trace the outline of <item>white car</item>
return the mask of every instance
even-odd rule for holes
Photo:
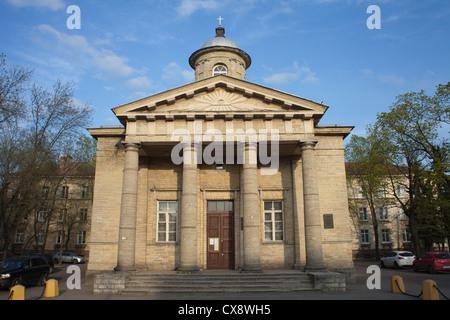
[[[85,261],[83,257],[78,256],[71,252],[63,252],[61,262],[66,263],[75,263],[73,264],[81,263],[85,263]],[[58,263],[59,261],[59,252],[58,252],[53,256],[55,263]]]
[[[381,267],[393,267],[398,268],[408,266],[412,266],[415,259],[415,255],[411,252],[407,251],[393,251],[381,258]]]

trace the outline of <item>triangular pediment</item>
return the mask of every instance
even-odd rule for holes
[[[114,108],[113,111],[119,119],[124,120],[128,118],[146,117],[148,118],[165,116],[171,118],[186,116],[198,116],[203,115],[207,117],[218,115],[230,116],[235,115],[240,116],[265,115],[274,116],[278,115],[299,116],[307,116],[319,118],[325,113],[328,107],[309,100],[241,80],[225,76],[217,76],[176,88],[133,102]]]

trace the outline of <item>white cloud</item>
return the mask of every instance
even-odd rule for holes
[[[144,76],[140,77],[139,77],[131,79],[126,82],[126,84],[130,89],[137,90],[145,90],[150,88],[153,84],[151,80]]]
[[[94,66],[100,71],[102,75],[115,78],[126,78],[134,73],[134,69],[127,64],[129,59],[122,57],[117,56],[115,53],[109,50],[102,50],[100,51],[96,51],[93,57],[92,61]]]
[[[309,67],[305,66],[299,66],[298,62],[294,60],[293,66],[290,71],[275,73],[269,76],[263,78],[263,82],[273,85],[278,85],[285,84],[299,80],[303,83],[315,83],[319,82],[319,78],[318,78],[316,73],[312,71]]]
[[[12,5],[18,7],[26,7],[30,6],[34,7],[47,8],[53,11],[56,11],[65,7],[64,1],[62,0],[6,0]]]
[[[133,74],[135,71],[132,67],[128,65],[129,59],[119,56],[110,50],[100,49],[90,44],[84,36],[75,35],[71,35],[57,30],[53,27],[48,25],[39,25],[34,28],[38,31],[38,35],[34,40],[44,46],[47,46],[53,53],[57,53],[58,58],[63,58],[70,62],[81,61],[85,65],[87,64],[95,70],[99,77],[110,78],[126,78]]]
[[[176,62],[172,62],[164,68],[162,78],[165,80],[177,81],[182,80],[188,82],[190,82],[194,80],[195,76],[194,70],[190,70],[182,69]]]
[[[181,4],[175,9],[178,13],[178,15],[183,17],[187,17],[191,15],[196,11],[200,9],[203,9],[210,10],[218,8],[219,4],[219,1],[215,0],[182,0]]]

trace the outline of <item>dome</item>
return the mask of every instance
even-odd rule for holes
[[[202,47],[202,49],[204,48],[218,46],[230,47],[239,49],[239,47],[233,40],[223,37],[214,37],[206,42]]]
[[[213,38],[207,41],[202,47],[203,50],[203,48],[214,47],[218,46],[229,47],[239,49],[239,46],[232,40],[225,37],[225,29],[221,27],[220,27],[216,29],[216,37]]]
[[[216,28],[216,37],[213,38],[204,43],[202,47],[191,55],[189,59],[189,64],[195,71],[195,77],[196,81],[219,75],[223,75],[239,79],[245,80],[246,70],[251,66],[251,58],[247,53],[240,49],[238,45],[232,40],[225,37],[225,29],[221,27]]]

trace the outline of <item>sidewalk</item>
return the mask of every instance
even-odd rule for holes
[[[289,292],[272,294],[263,293],[233,294],[234,293],[212,294],[198,294],[142,295],[138,296],[130,295],[95,294],[92,292],[93,284],[93,276],[82,278],[82,290],[68,290],[65,281],[59,281],[60,296],[53,298],[42,298],[42,300],[127,300],[131,301],[142,300],[159,300],[188,301],[192,300],[199,301],[217,300],[221,301],[238,300],[256,300],[260,301],[279,300],[417,300],[421,300],[416,298],[400,294],[394,294],[390,292],[390,278],[382,278],[381,290],[369,290],[366,285],[368,274],[366,274],[368,263],[356,263],[355,266],[357,282],[353,284],[347,284],[346,292],[338,294],[326,294],[318,292]]]

